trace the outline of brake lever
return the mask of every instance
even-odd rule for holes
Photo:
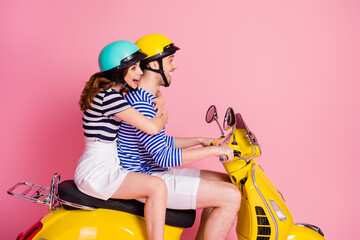
[[[228,159],[226,155],[221,155],[219,159],[220,162],[222,163],[226,161]],[[241,154],[241,152],[236,150],[234,150],[234,156],[239,157]]]
[[[234,150],[234,156],[239,157],[240,157],[241,153],[240,151]]]

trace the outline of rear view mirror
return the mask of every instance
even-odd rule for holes
[[[223,125],[224,130],[226,131],[233,127],[236,123],[234,110],[230,107],[229,107],[226,112]]]
[[[207,123],[211,123],[214,119],[215,120],[221,132],[221,138],[225,137],[224,136],[224,133],[219,123],[217,115],[216,107],[213,105],[211,105],[207,111],[205,119]]]
[[[217,120],[217,114],[216,107],[213,105],[211,105],[207,111],[206,115],[206,119],[205,119],[207,123],[211,123],[214,119]]]

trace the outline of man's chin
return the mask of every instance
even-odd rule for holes
[[[162,80],[160,86],[165,86],[165,84],[164,80]],[[168,79],[168,85],[172,84],[171,83],[171,79],[170,82]]]

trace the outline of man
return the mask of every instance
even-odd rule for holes
[[[228,176],[224,174],[210,171],[193,169],[175,169],[170,167],[182,166],[194,161],[211,156],[217,156],[226,155],[229,160],[233,160],[233,150],[226,147],[209,146],[212,139],[206,138],[173,138],[165,135],[165,129],[157,135],[149,135],[123,122],[119,131],[118,151],[122,166],[128,170],[157,176],[163,178],[168,187],[168,198],[167,207],[175,209],[189,209],[204,208],[200,225],[197,235],[197,239],[225,239],[236,217],[240,204],[240,194],[237,188],[229,182]],[[174,58],[174,53],[179,49],[165,36],[158,34],[150,34],[139,39],[135,44],[148,56],[141,64],[144,73],[141,78],[137,90],[126,95],[127,101],[136,109],[146,116],[151,118],[155,116],[152,100],[161,86],[169,87],[172,80],[171,75],[177,68]],[[192,149],[185,149],[201,144],[203,147]]]

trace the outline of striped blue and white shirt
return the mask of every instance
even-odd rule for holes
[[[170,137],[165,135],[165,128],[159,133],[155,135],[149,135],[124,122],[123,122],[119,130],[117,147],[122,167],[128,170],[147,174],[151,174],[155,172],[167,171],[170,167],[182,166],[182,150],[175,148],[175,137]],[[149,118],[155,117],[156,113],[154,109],[154,104],[150,101],[156,97],[140,88],[136,89],[138,90],[129,93],[124,97],[131,105],[145,116]]]
[[[121,123],[121,120],[114,115],[127,109],[131,107],[121,94],[117,91],[111,88],[108,89],[108,90],[98,93],[94,98],[90,108],[85,111],[83,115],[83,128],[85,137],[102,141],[110,142],[115,140]]]

